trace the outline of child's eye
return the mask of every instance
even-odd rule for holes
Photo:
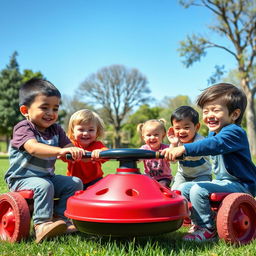
[[[54,112],[58,112],[58,108],[54,108],[53,110]]]

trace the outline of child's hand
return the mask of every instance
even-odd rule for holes
[[[99,158],[100,156],[100,152],[104,150],[102,149],[95,149],[97,150],[93,150],[91,154],[91,158],[94,160]]]
[[[171,126],[168,130],[167,135],[167,137],[169,141],[173,147],[177,147],[179,142],[179,138],[175,136],[174,131],[174,130]]]
[[[85,152],[86,151],[81,148],[77,147],[69,147],[65,148],[62,148],[59,153],[57,157],[60,158],[64,158],[68,152],[69,153],[72,155],[72,159],[76,161],[77,160],[81,160]]]
[[[164,155],[165,159],[172,161],[176,161],[176,158],[183,155],[185,152],[185,147],[183,146],[178,146],[180,147],[169,148],[163,149],[161,153],[161,155]]]

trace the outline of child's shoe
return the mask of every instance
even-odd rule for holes
[[[36,243],[40,243],[42,240],[64,234],[66,231],[67,227],[65,221],[61,220],[58,220],[54,222],[51,221],[42,223],[35,226]]]
[[[66,222],[67,230],[66,229],[66,234],[70,234],[73,233],[78,232],[78,230],[75,226],[71,220],[67,220]]]
[[[193,223],[188,231],[189,234],[190,232],[190,234],[195,232],[195,231],[200,227],[194,224]]]
[[[190,233],[189,233],[183,237],[183,240],[188,241],[203,242],[216,240],[217,238],[217,233],[215,229],[211,230],[206,228],[201,228],[203,227],[196,226],[196,230],[194,232]]]

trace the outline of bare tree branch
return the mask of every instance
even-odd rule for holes
[[[89,102],[94,105],[99,105],[103,110],[114,129],[116,133],[116,147],[120,146],[120,132],[123,120],[125,119],[127,115],[134,107],[142,104],[150,100],[149,93],[151,92],[147,86],[147,80],[137,69],[128,69],[120,65],[113,65],[102,69],[89,77],[80,85],[78,93],[83,96],[87,103]]]

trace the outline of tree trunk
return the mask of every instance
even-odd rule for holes
[[[7,134],[5,138],[6,140],[6,152],[8,152],[9,146],[10,138]]]
[[[248,138],[250,146],[250,150],[252,155],[256,156],[256,118],[254,108],[254,104],[253,97],[251,93],[247,93],[247,107],[246,114],[247,130]]]
[[[116,142],[114,144],[114,148],[120,148],[121,146],[121,137],[119,133],[117,134],[116,134],[114,142]]]

